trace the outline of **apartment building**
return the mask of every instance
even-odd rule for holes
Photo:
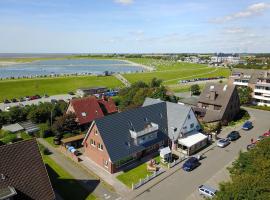
[[[238,86],[250,87],[253,91],[252,95],[253,99],[252,103],[262,106],[270,106],[270,70],[266,70],[246,69],[234,69],[232,72],[231,76],[229,78],[229,84],[232,84]]]

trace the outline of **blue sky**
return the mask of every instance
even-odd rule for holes
[[[270,52],[270,0],[259,1],[247,0],[75,0],[0,0],[0,52],[18,53],[22,52],[29,53],[154,53],[209,52]]]

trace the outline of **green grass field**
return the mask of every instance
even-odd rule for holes
[[[58,192],[63,199],[68,200],[80,199],[91,200],[95,200],[97,199],[94,195],[90,194],[67,172],[63,169],[53,160],[48,156],[43,156],[43,160],[46,165],[47,170],[52,184],[54,189]]]
[[[67,77],[47,78],[27,79],[5,80],[0,81],[0,102],[5,99],[18,98],[24,96],[28,96],[37,94],[41,95],[48,94],[48,95],[63,94],[77,89],[81,87],[102,86],[107,86],[108,88],[119,87],[123,86],[123,84],[113,76],[107,77],[82,76],[80,77]],[[230,73],[229,69],[209,67],[207,65],[188,63],[179,62],[168,60],[164,60],[148,58],[130,58],[122,60],[126,60],[144,65],[155,67],[156,71],[139,73],[124,74],[125,78],[132,83],[141,80],[149,83],[152,78],[156,77],[163,80],[163,84],[170,87],[172,86],[176,91],[186,91],[187,87],[183,89],[175,86],[180,80],[204,77],[208,77],[223,76],[228,77]],[[16,62],[30,61],[43,60],[36,58],[31,58],[27,60],[15,59]],[[65,59],[73,58],[71,59],[83,59],[80,57],[66,57]],[[102,59],[98,57],[93,59]],[[53,58],[56,59],[64,59],[62,58]],[[42,58],[47,60],[49,58]]]
[[[165,85],[168,85],[177,84],[179,80],[188,79],[198,78],[203,77],[208,77],[223,76],[228,77],[230,72],[228,69],[220,68],[209,68],[189,69],[188,70],[188,66],[186,69],[173,70],[169,71],[148,72],[143,73],[125,74],[124,76],[129,82],[133,83],[139,80],[144,80],[142,81],[150,82],[152,78],[156,77],[163,80]]]
[[[58,94],[62,94],[66,93],[70,91],[74,91],[80,87],[103,86],[107,86],[108,88],[112,88],[122,86],[122,83],[113,76],[104,77],[86,76],[82,76],[80,77],[67,77],[47,78],[27,79],[5,80],[0,81],[0,101],[3,101],[5,99],[16,98],[29,95],[33,95],[37,94],[42,95],[46,94],[51,95]]]

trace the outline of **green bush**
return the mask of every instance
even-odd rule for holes
[[[1,139],[0,140],[1,141],[6,144],[11,143],[16,141],[17,137],[15,134],[9,133],[11,134],[8,134],[4,137]]]

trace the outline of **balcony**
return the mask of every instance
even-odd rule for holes
[[[150,123],[146,128],[140,131],[136,131],[138,132],[130,130],[131,137],[134,139],[138,139],[137,138],[148,134],[153,132],[158,131],[159,127],[158,124],[152,123]]]
[[[268,95],[264,95],[266,96],[260,95],[254,95],[253,97],[254,99],[265,100],[270,101],[270,94]]]

